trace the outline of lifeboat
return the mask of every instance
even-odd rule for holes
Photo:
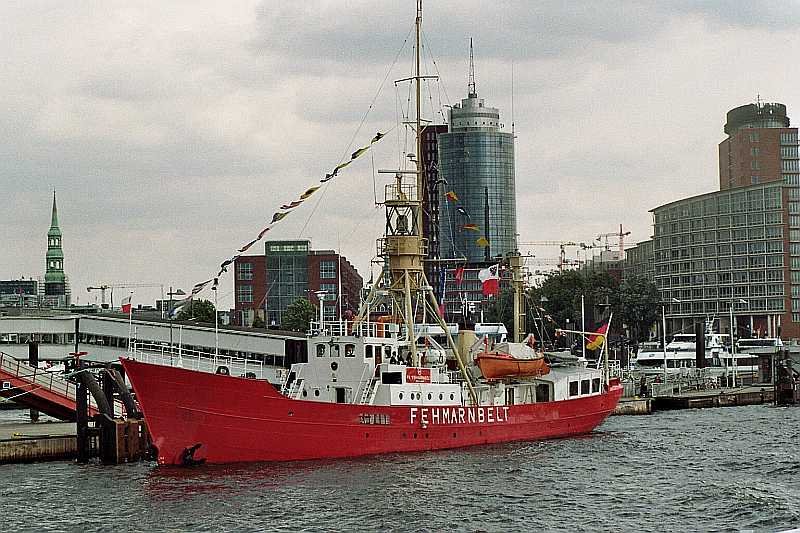
[[[519,377],[534,377],[549,374],[550,368],[542,354],[535,351],[527,344],[517,343],[499,343],[491,351],[487,350],[480,352],[475,358],[475,363],[480,369],[485,379],[490,380]]]

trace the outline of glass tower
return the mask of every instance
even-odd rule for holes
[[[453,191],[459,200],[443,199],[440,217],[440,257],[445,258],[463,258],[469,263],[493,262],[495,257],[516,250],[516,223],[514,157],[514,140],[512,134],[500,131],[499,112],[497,108],[485,107],[483,98],[478,98],[472,81],[467,97],[449,111],[449,131],[438,136],[439,174],[443,180],[441,195]],[[488,248],[476,242],[482,235],[488,240]],[[471,223],[478,229],[467,229]]]

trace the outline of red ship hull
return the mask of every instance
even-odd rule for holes
[[[563,401],[521,405],[472,407],[440,406],[397,407],[330,403],[294,400],[285,397],[264,381],[211,374],[123,359],[122,363],[136,393],[155,447],[159,464],[181,464],[186,462],[187,449],[200,445],[190,458],[215,463],[250,461],[279,461],[350,457],[374,454],[456,448],[483,444],[567,437],[591,432],[614,410],[623,390],[616,379],[604,394]]]

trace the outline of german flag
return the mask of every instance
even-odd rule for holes
[[[605,335],[609,326],[607,322],[601,326],[595,333],[588,336],[587,340],[586,349],[590,350],[594,350],[598,349],[602,347],[605,341]]]

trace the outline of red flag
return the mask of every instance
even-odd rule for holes
[[[445,305],[446,304],[443,303],[439,304],[438,309],[439,316],[443,318],[445,317]],[[427,337],[426,340],[427,342]]]
[[[490,267],[479,271],[478,277],[482,284],[482,292],[484,296],[497,295],[499,292],[499,265],[494,265]]]
[[[132,311],[132,302],[131,304],[132,295],[128,295],[127,297],[122,300],[122,305],[121,309],[124,314],[130,314]]]
[[[454,272],[454,277],[456,284],[461,285],[464,275],[464,268],[465,267],[461,266],[457,268],[456,268]]]

